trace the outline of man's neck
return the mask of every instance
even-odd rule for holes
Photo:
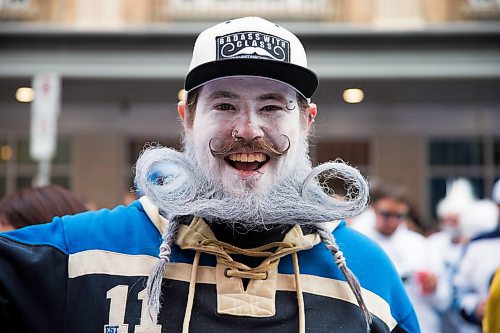
[[[231,224],[227,222],[217,221],[206,221],[209,226],[218,240],[228,243],[241,248],[252,248],[275,242],[282,241],[286,234],[294,225],[277,225],[250,227],[239,223]]]

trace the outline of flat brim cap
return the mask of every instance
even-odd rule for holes
[[[251,76],[268,78],[282,82],[292,87],[305,97],[310,98],[318,87],[318,77],[313,71],[307,68],[307,58],[302,44],[296,36],[284,28],[261,18],[255,17],[246,17],[221,23],[202,32],[196,40],[193,52],[193,56],[185,82],[185,90],[189,91],[215,79],[236,76]]]

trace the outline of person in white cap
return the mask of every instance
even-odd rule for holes
[[[497,192],[500,188],[500,181],[497,181],[492,192],[492,197],[497,203],[490,200],[480,200],[476,202],[466,211],[462,214],[461,219],[467,227],[466,230],[470,235],[472,239],[465,249],[465,253],[459,265],[457,273],[454,279],[455,286],[457,293],[457,299],[456,301],[460,315],[475,326],[469,326],[463,325],[461,332],[482,332],[481,323],[484,315],[490,287],[495,272],[500,266],[500,240],[499,217],[500,210],[498,205],[498,201]]]
[[[297,37],[283,27],[257,17],[248,17],[224,22],[201,32],[195,44],[191,65],[185,81],[187,100],[179,103],[178,110],[184,126],[184,150],[180,152],[167,148],[155,147],[144,151],[136,166],[136,185],[143,197],[129,206],[65,217],[43,226],[0,235],[0,331],[33,332],[330,332],[420,332],[416,316],[394,267],[380,248],[364,237],[348,228],[343,220],[364,210],[368,195],[366,182],[357,170],[342,163],[331,162],[312,168],[308,155],[307,137],[317,113],[317,107],[308,101],[318,86],[317,75],[308,68],[304,49]],[[326,179],[337,177],[345,181],[348,191],[343,197],[325,189],[318,179],[319,174]]]
[[[458,178],[447,182],[445,197],[438,202],[437,209],[437,215],[440,221],[441,227],[441,231],[431,235],[427,240],[430,254],[432,254],[434,270],[438,276],[437,287],[434,296],[434,306],[441,316],[442,330],[445,333],[467,332],[471,327],[457,312],[454,305],[455,294],[454,287],[454,279],[458,269],[460,262],[463,257],[464,249],[471,236],[466,230],[469,224],[465,223],[464,219],[469,211],[474,212],[471,208],[477,200],[475,197],[471,183],[466,178]]]
[[[371,206],[374,215],[373,220],[368,223],[357,224],[352,227],[376,242],[387,254],[394,264],[403,281],[407,292],[414,307],[421,326],[422,332],[440,332],[440,319],[433,307],[434,294],[436,289],[436,279],[431,262],[434,254],[428,251],[426,240],[423,236],[408,228],[410,206],[403,189],[398,186],[389,186],[387,182],[379,185],[375,192],[376,196],[371,198]]]

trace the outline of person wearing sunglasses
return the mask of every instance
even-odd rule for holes
[[[435,294],[438,286],[435,272],[436,268],[432,255],[427,249],[427,241],[422,235],[408,228],[410,205],[402,188],[385,184],[373,190],[377,194],[372,199],[370,206],[374,214],[370,223],[365,223],[361,226],[353,225],[356,229],[376,242],[389,256],[404,283],[409,296],[414,306],[423,332],[440,332],[440,319],[435,310]]]

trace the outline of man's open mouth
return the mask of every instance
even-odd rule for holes
[[[258,152],[253,153],[235,153],[227,155],[224,159],[230,166],[238,170],[243,171],[256,171],[263,167],[269,160],[271,158],[266,154]]]

